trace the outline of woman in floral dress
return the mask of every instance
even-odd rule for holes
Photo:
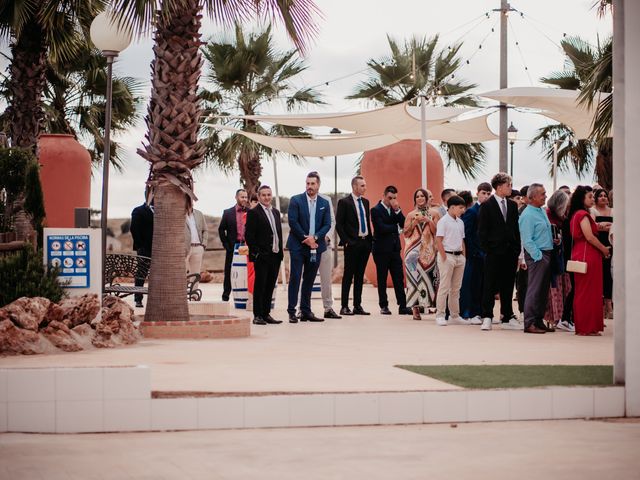
[[[407,306],[412,308],[414,320],[421,320],[420,311],[421,305],[427,311],[429,307],[434,307],[437,290],[436,252],[435,243],[436,224],[439,214],[430,208],[433,197],[431,193],[424,189],[418,189],[414,194],[414,202],[415,208],[407,214],[403,231],[405,242],[404,256],[407,290]]]

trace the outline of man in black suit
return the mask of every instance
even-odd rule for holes
[[[276,285],[280,264],[283,259],[283,249],[281,219],[280,212],[271,206],[272,192],[270,186],[262,185],[258,190],[258,196],[259,204],[247,212],[247,218],[245,228],[245,239],[248,246],[250,259],[254,262],[255,276],[253,306],[254,319],[253,323],[258,325],[275,324],[283,323],[270,315],[273,291]]]
[[[152,199],[150,205],[146,202],[139,206],[133,209],[131,216],[130,232],[133,238],[133,248],[139,256],[151,257],[152,251],[152,245],[154,218],[153,202]],[[142,301],[143,295],[137,292],[134,296],[135,305],[138,309],[143,307]],[[146,271],[145,276],[135,277],[135,286],[144,286]]]
[[[247,210],[248,196],[246,190],[242,189],[238,189],[235,196],[236,202],[234,206],[224,210],[218,230],[221,242],[226,252],[225,258],[224,277],[222,300],[228,302],[231,291],[231,269],[235,245],[244,243],[245,219],[245,215]]]
[[[362,293],[364,273],[371,249],[372,240],[369,201],[363,196],[366,191],[366,182],[362,176],[355,176],[351,182],[352,190],[351,194],[339,200],[336,213],[336,230],[340,238],[339,245],[344,246],[344,272],[342,281],[341,302],[342,306],[340,315],[370,315],[362,307]],[[349,309],[349,292],[353,283],[353,298],[354,310]]]
[[[399,310],[399,314],[412,314],[411,310],[406,308],[406,296],[404,288],[403,262],[400,254],[401,246],[399,233],[404,226],[405,218],[398,203],[397,196],[398,191],[395,186],[390,185],[385,188],[383,198],[371,211],[371,219],[374,231],[373,238],[372,254],[376,265],[378,288],[379,304],[383,316],[392,314],[388,307],[387,286],[387,276],[390,271]]]
[[[521,243],[518,222],[519,217],[516,203],[508,199],[512,190],[512,179],[507,173],[498,173],[492,178],[491,185],[496,193],[480,206],[478,218],[478,232],[481,248],[486,253],[482,302],[482,330],[491,330],[496,292],[500,295],[502,329],[523,329],[513,313],[512,302],[514,284],[518,260],[521,248]]]

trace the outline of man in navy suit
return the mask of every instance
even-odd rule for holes
[[[288,289],[288,307],[289,321],[297,324],[296,309],[300,292],[300,299],[301,321],[323,322],[324,318],[316,317],[311,310],[311,296],[313,285],[319,266],[322,253],[326,250],[325,237],[331,227],[331,218],[329,202],[318,195],[320,183],[320,178],[317,172],[310,172],[306,179],[306,192],[292,197],[288,209],[288,216],[290,232],[286,245],[290,252],[290,277]],[[302,278],[302,287],[300,291],[300,282]]]
[[[371,211],[371,220],[374,232],[373,237],[372,254],[376,265],[378,286],[379,306],[383,315],[390,315],[391,313],[388,307],[387,286],[387,276],[390,271],[399,310],[399,314],[412,314],[411,310],[406,308],[406,296],[404,288],[403,262],[400,254],[401,246],[399,234],[405,223],[405,218],[398,203],[397,196],[398,191],[395,186],[390,185],[385,188],[383,198]]]
[[[460,297],[460,312],[463,318],[469,320],[471,324],[477,325],[482,324],[482,309],[481,305],[482,299],[482,289],[484,270],[484,259],[485,255],[480,246],[480,240],[478,234],[478,217],[481,204],[490,198],[492,191],[491,183],[483,182],[477,187],[477,200],[474,204],[471,192],[460,192],[459,196],[465,200],[467,208],[461,218],[465,227],[465,247],[467,256]]]

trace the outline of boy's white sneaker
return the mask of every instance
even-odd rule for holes
[[[443,316],[436,316],[435,321],[437,325],[442,326],[447,326],[448,323],[447,322],[446,318]]]
[[[486,317],[482,319],[482,323],[481,330],[488,331],[492,330],[492,319],[488,317]]]
[[[502,322],[501,325],[501,329],[510,330],[523,330],[523,325],[520,323],[518,321],[515,317],[511,317],[508,322]]]
[[[462,317],[458,315],[459,316],[450,316],[448,321],[452,324],[457,325],[468,325],[470,324],[470,320],[462,318]]]
[[[575,328],[573,324],[571,324],[568,322],[564,321],[560,321],[556,326],[557,329],[560,330],[568,332],[575,332]]]
[[[483,321],[481,317],[478,315],[469,319],[469,323],[473,325],[482,325]]]

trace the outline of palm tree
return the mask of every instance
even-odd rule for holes
[[[0,0],[0,35],[6,39],[10,39],[11,60],[7,87],[9,102],[6,112],[9,125],[9,133],[13,146],[35,150],[44,121],[43,96],[46,86],[46,72],[48,59],[69,59],[77,52],[84,39],[79,24],[87,24],[104,9],[107,0]]]
[[[458,44],[444,48],[439,48],[439,35],[431,37],[413,37],[402,45],[388,35],[387,38],[391,54],[377,59],[370,59],[367,63],[370,69],[369,78],[357,86],[355,93],[346,98],[353,99],[368,99],[386,106],[408,101],[415,104],[420,96],[434,99],[438,105],[453,106],[453,105],[478,106],[477,100],[467,93],[478,85],[456,78],[456,73],[461,66],[462,61],[458,54],[462,44]],[[474,178],[481,171],[485,158],[485,148],[481,143],[459,144],[441,142],[440,146],[448,159],[448,167],[452,162],[465,178]]]
[[[312,89],[306,88],[295,90],[291,81],[308,67],[299,58],[296,50],[280,52],[274,48],[270,26],[258,33],[245,34],[240,25],[236,25],[234,40],[213,41],[204,46],[203,53],[210,69],[205,78],[214,85],[214,91],[204,89],[200,95],[206,102],[205,114],[218,113],[248,115],[260,114],[259,109],[279,100],[285,103],[288,110],[304,104],[323,104],[318,93]],[[273,154],[271,150],[239,134],[231,135],[222,140],[215,130],[206,129],[209,134],[205,140],[207,145],[206,160],[214,163],[227,172],[239,168],[242,186],[250,192],[257,191],[262,170],[261,156]],[[241,120],[231,124],[242,130],[265,134],[304,136],[302,129],[277,125],[268,130],[253,121]]]
[[[274,0],[115,0],[113,10],[119,13],[121,21],[142,31],[153,22],[155,33],[154,57],[152,63],[151,97],[146,118],[147,127],[146,144],[137,152],[150,163],[149,185],[153,187],[155,202],[153,253],[149,285],[149,295],[145,321],[176,320],[189,320],[185,290],[184,225],[187,208],[194,199],[192,169],[202,164],[206,146],[197,138],[202,111],[197,89],[202,65],[200,31],[203,6],[216,19],[226,23],[255,14],[266,15],[281,19],[294,42],[298,47],[304,47],[315,30],[312,18],[317,9],[311,0],[286,1]]]
[[[595,166],[594,175],[598,183],[607,189],[612,189],[612,142],[610,135],[612,120],[612,95],[600,102],[600,92],[612,92],[612,37],[608,38],[603,45],[593,46],[579,37],[567,37],[560,42],[567,58],[565,70],[554,72],[540,80],[544,83],[568,90],[580,90],[579,101],[591,107],[594,102],[599,102],[592,132],[589,139],[574,140],[571,128],[561,124],[556,124],[541,128],[531,141],[530,146],[540,142],[550,163],[553,159],[553,143],[558,140],[562,146],[558,152],[558,167],[565,172],[572,168],[581,179]]]

